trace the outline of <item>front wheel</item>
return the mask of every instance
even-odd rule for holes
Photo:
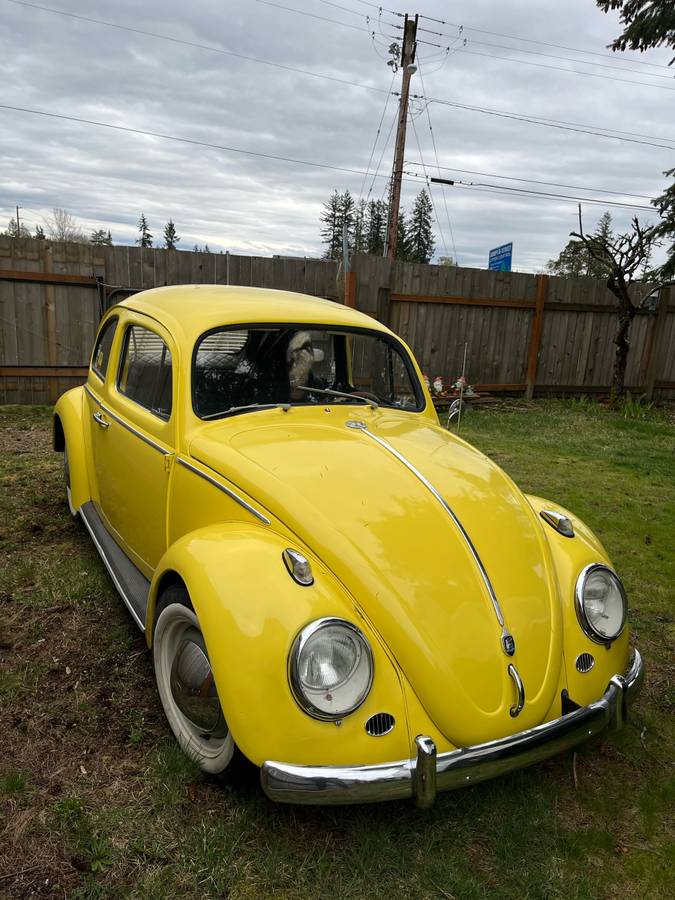
[[[206,647],[197,617],[191,605],[187,591],[182,586],[173,586],[164,592],[158,603],[155,619],[153,646],[153,658],[157,684],[162,704],[170,726],[182,750],[205,772],[212,775],[228,774],[235,758],[236,748],[221,708]]]

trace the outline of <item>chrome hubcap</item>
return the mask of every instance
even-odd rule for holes
[[[201,641],[201,637],[196,630],[190,629],[183,638],[176,653],[171,667],[170,682],[172,694],[176,704],[185,718],[203,734],[212,737],[225,737],[228,731],[222,712],[209,660]]]

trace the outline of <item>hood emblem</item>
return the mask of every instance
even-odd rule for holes
[[[349,420],[345,423],[347,427],[354,429],[366,430],[368,426],[366,423],[360,420]]]

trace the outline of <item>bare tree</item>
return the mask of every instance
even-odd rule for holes
[[[51,216],[44,220],[51,239],[56,241],[87,242],[87,238],[74,217],[66,210],[62,208],[54,208]]]
[[[584,234],[580,206],[579,208],[579,232],[572,232],[570,236],[579,239],[584,245],[590,257],[602,265],[608,273],[606,280],[607,288],[618,300],[617,326],[614,340],[615,346],[615,355],[612,380],[612,396],[621,396],[625,389],[625,377],[629,347],[629,330],[638,308],[631,295],[631,286],[641,280],[640,274],[658,241],[657,227],[643,227],[635,216],[628,232],[616,234],[598,232],[590,236]]]

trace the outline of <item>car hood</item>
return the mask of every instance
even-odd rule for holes
[[[439,730],[455,745],[465,746],[539,724],[551,707],[559,680],[562,651],[560,605],[547,542],[539,519],[515,484],[488,458],[424,417],[394,411],[328,408],[309,412],[302,410],[258,412],[211,425],[190,442],[191,455],[247,492],[292,530],[336,575],[381,637]],[[502,647],[502,628],[479,565],[488,575],[507,628],[515,640],[515,654],[509,659]],[[514,663],[525,687],[526,704],[517,720],[508,715],[517,695],[508,665]],[[355,427],[350,417],[368,428]]]

